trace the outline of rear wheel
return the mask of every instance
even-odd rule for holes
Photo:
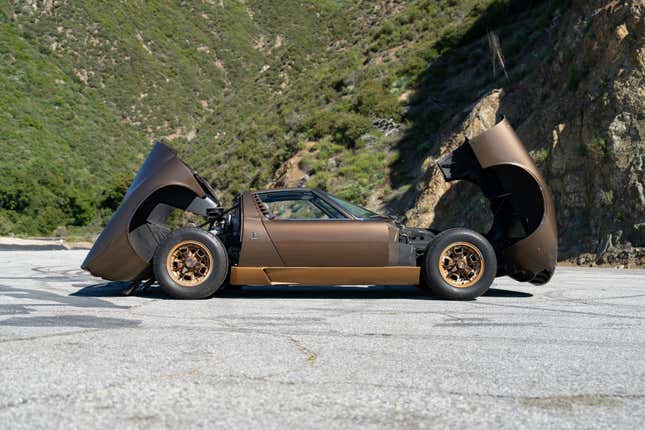
[[[480,234],[471,230],[460,228],[455,228],[443,232],[436,236],[426,249],[422,271],[422,281],[420,287],[429,291],[433,294],[443,298],[461,300],[474,299],[487,291],[496,276],[497,264],[495,252],[491,244]]]
[[[156,278],[164,292],[176,298],[183,299],[199,299],[208,297],[215,293],[222,285],[226,279],[228,271],[228,257],[224,245],[213,235],[203,230],[196,228],[183,228],[171,232],[168,236],[159,246],[155,254],[153,265],[153,270]]]

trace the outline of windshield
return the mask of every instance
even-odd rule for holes
[[[344,210],[354,217],[359,219],[368,218],[382,217],[383,216],[374,212],[354,204],[328,194],[326,195],[337,204]]]

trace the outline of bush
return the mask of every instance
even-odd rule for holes
[[[608,156],[608,147],[607,143],[605,139],[601,137],[596,136],[589,142],[582,142],[579,147],[579,151],[580,155],[584,157],[588,157],[596,159],[601,159]]]
[[[365,115],[372,115],[381,118],[392,118],[399,121],[403,113],[403,109],[396,97],[388,92],[381,82],[374,80],[367,80],[360,83],[356,90],[356,96],[355,109],[359,112]]]
[[[96,210],[89,199],[75,192],[71,195],[67,196],[64,203],[64,207],[62,209],[70,220],[68,223],[74,226],[85,226],[91,223],[96,214]]]
[[[538,150],[530,152],[533,159],[538,166],[540,166],[544,165],[550,154],[550,152],[548,148],[543,148]]]
[[[320,189],[324,191],[328,191],[333,180],[333,175],[329,172],[319,172],[311,178],[307,185],[310,188],[316,188]]]
[[[0,209],[2,209],[19,212],[25,210],[29,204],[29,201],[26,195],[24,195],[22,191],[17,189],[11,189],[7,187],[2,187],[4,188],[0,188]]]
[[[126,193],[133,178],[128,175],[122,174],[113,177],[101,193],[99,203],[98,205],[99,209],[107,209],[114,211],[117,209]]]
[[[359,137],[372,129],[372,123],[370,119],[362,115],[351,112],[334,112],[324,111],[316,114],[307,122],[309,127],[309,136],[313,139],[321,139],[325,136],[330,135],[333,142],[343,145],[350,148],[354,146]]]

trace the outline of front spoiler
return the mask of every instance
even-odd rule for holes
[[[507,275],[517,280],[541,284],[548,282],[554,272],[557,260],[557,226],[555,209],[550,191],[543,177],[510,124],[504,119],[494,127],[466,142],[456,150],[440,159],[437,163],[447,182],[462,179],[478,184],[489,201],[494,214],[493,226],[486,236],[496,250],[499,270],[497,275]]]

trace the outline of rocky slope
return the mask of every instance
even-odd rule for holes
[[[547,43],[552,55],[520,81],[500,90],[495,90],[480,99],[464,120],[446,130],[447,137],[440,140],[441,154],[463,141],[464,136],[473,136],[490,126],[503,114],[509,119],[540,165],[549,182],[557,205],[562,259],[585,253],[597,254],[599,262],[615,263],[616,258],[602,255],[608,250],[624,263],[645,264],[642,252],[629,248],[645,245],[645,143],[645,83],[643,75],[645,67],[645,2],[634,0],[625,2],[578,1],[557,21]],[[441,227],[459,223],[463,212],[467,214],[472,205],[464,201],[473,193],[458,185],[453,189],[442,182],[434,165],[425,172],[424,187],[414,198],[414,207],[406,213],[413,222]],[[594,260],[588,257],[579,261],[586,263]],[[481,221],[476,213],[471,221]]]

